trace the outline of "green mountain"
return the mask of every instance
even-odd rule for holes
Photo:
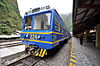
[[[70,13],[68,14],[60,14],[60,16],[66,25],[69,30],[72,31],[72,14]]]
[[[17,0],[0,0],[0,35],[6,35],[4,34],[9,35],[16,32],[16,30],[20,30],[21,28],[21,21],[22,19],[19,13],[17,2]]]

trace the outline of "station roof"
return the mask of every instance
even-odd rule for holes
[[[73,34],[77,34],[85,31],[86,30],[91,29],[95,29],[97,24],[99,23],[100,25],[100,0],[74,0],[73,3]]]

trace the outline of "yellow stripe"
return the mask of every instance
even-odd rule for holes
[[[46,52],[46,49],[44,49],[44,50],[41,57],[43,57]]]
[[[70,66],[76,66],[76,64],[70,63]]]
[[[33,41],[37,42],[46,43],[53,44],[62,40],[67,39],[65,38],[58,40],[54,42],[43,41],[37,40],[33,40],[27,39],[23,39],[21,40]]]
[[[58,42],[65,39],[67,38],[63,38],[63,39],[58,40],[52,43],[54,43]]]
[[[45,33],[41,32],[20,32],[23,33],[27,33],[38,34],[51,34],[52,33],[64,35],[66,34],[56,32],[50,31],[52,32],[43,32]]]
[[[66,35],[61,33],[56,32],[52,32],[51,30],[52,33],[59,34]]]
[[[44,54],[47,55],[47,52]]]
[[[35,56],[38,56],[40,54],[38,53],[37,52]]]
[[[29,45],[25,45],[25,48],[29,47]]]
[[[75,52],[74,48],[73,50],[72,48],[72,52]]]
[[[72,55],[71,56],[71,57],[76,58],[76,56]]]
[[[74,62],[75,64],[76,62],[76,60],[75,60],[71,58],[70,57],[70,61]]]
[[[43,49],[41,49],[40,52],[39,56],[41,56]]]
[[[71,54],[76,54],[72,52],[71,52]]]
[[[21,40],[33,41],[37,42],[46,43],[52,44],[52,42],[43,41],[37,40],[33,40],[27,39],[23,39]]]
[[[71,53],[74,54],[75,52],[76,51],[73,52],[72,50]]]
[[[20,32],[23,33],[27,33],[38,34],[49,34],[53,32],[50,32],[44,33],[40,32]]]
[[[76,58],[77,57],[73,55],[75,54],[74,47],[73,43],[72,41],[71,48],[70,57],[73,57],[69,59],[71,60],[69,61],[71,61],[69,66],[76,66],[76,64],[73,64],[76,63],[76,60],[72,58]],[[73,61],[74,63],[72,63]]]

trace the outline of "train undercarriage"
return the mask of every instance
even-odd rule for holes
[[[25,45],[25,52],[31,55],[35,56],[44,57],[46,54],[47,56],[47,50],[46,49],[42,49],[35,45]]]

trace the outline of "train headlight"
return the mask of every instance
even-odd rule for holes
[[[24,34],[24,39],[30,38],[30,35],[28,34]]]
[[[39,40],[41,38],[39,34],[38,37]]]
[[[26,38],[27,37],[30,35],[26,34]]]
[[[36,38],[36,40],[41,38],[41,36],[40,35],[36,35],[35,33],[34,38],[35,40]]]

